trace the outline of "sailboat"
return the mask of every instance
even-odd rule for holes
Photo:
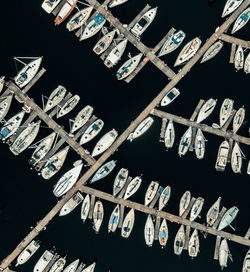
[[[113,170],[116,165],[116,161],[112,160],[108,162],[99,168],[96,172],[92,178],[89,183],[91,184],[105,177]]]
[[[130,211],[129,211],[124,219],[121,230],[121,236],[124,238],[128,238],[130,235],[134,225],[135,215],[134,209],[130,209]]]
[[[171,195],[171,188],[172,187],[169,186],[165,187],[161,194],[159,198],[159,206],[158,208],[160,211],[165,207],[169,200]]]
[[[190,203],[191,199],[191,195],[190,191],[186,191],[181,198],[179,206],[179,216],[182,216],[187,209]]]
[[[124,197],[125,200],[132,196],[139,188],[141,184],[142,180],[141,177],[138,176],[136,177],[129,182],[131,183],[129,183],[125,192]]]
[[[160,245],[163,247],[161,248],[165,247],[168,239],[168,229],[166,220],[165,217],[162,221],[161,225],[160,225],[158,237]]]
[[[90,6],[78,11],[75,15],[72,16],[66,25],[66,27],[69,31],[73,31],[82,26],[88,19],[93,9],[93,6]]]
[[[87,218],[89,213],[90,207],[90,198],[89,194],[87,194],[82,203],[81,210],[81,218],[83,221],[84,223]]]
[[[164,137],[164,141],[166,148],[172,148],[174,143],[175,137],[175,132],[172,118],[170,121],[169,119],[168,125],[167,125]]]
[[[13,96],[11,93],[10,95],[9,95],[3,99],[0,103],[0,121],[2,121],[7,114],[9,110],[12,100]]]
[[[184,227],[182,224],[178,231],[175,238],[174,243],[174,252],[176,255],[180,255],[181,254],[185,244],[185,232]]]
[[[230,116],[232,114],[234,101],[228,98],[227,98],[223,101],[220,111],[220,127],[223,127],[226,122]]]
[[[100,228],[103,220],[104,214],[104,210],[102,202],[98,200],[98,202],[97,200],[94,206],[93,215],[93,229],[97,232],[95,233],[99,233]]]
[[[80,146],[81,145],[86,143],[93,139],[94,137],[98,135],[99,131],[100,132],[104,125],[104,122],[100,119],[98,119],[92,123],[85,131],[82,135],[79,141]]]
[[[119,222],[120,216],[120,211],[119,204],[118,204],[113,211],[110,217],[108,225],[108,232],[115,232],[117,228]]]
[[[71,127],[70,133],[72,134],[73,133],[82,127],[90,118],[93,112],[93,107],[87,105],[79,112],[75,118]]]
[[[239,15],[234,24],[233,28],[231,32],[231,34],[233,34],[239,30],[246,25],[250,18],[250,8],[245,9],[240,15]]]
[[[151,247],[153,245],[154,237],[154,226],[153,221],[151,215],[148,215],[145,226],[144,231],[144,236],[146,243],[147,246]]]
[[[241,173],[242,162],[242,158],[245,157],[243,153],[240,148],[239,143],[235,142],[232,152],[231,159],[231,166],[234,173]]]
[[[147,206],[149,205],[155,196],[157,192],[159,185],[160,184],[156,181],[151,181],[150,185],[149,185],[145,195],[145,200],[144,205]]]
[[[81,193],[79,192],[78,192],[72,196],[64,205],[61,209],[59,215],[60,216],[64,216],[68,214],[74,210],[83,200],[84,199]]]
[[[208,49],[204,54],[200,62],[201,63],[205,62],[211,59],[217,55],[222,48],[224,44],[224,43],[220,40],[216,42],[210,47]]]
[[[122,4],[128,1],[129,0],[111,0],[109,4],[109,8],[113,8],[114,7]]]
[[[237,50],[235,54],[234,63],[234,65],[237,72],[238,70],[243,69],[244,63],[244,53],[242,48],[241,45],[239,45]]]
[[[250,53],[248,53],[248,55],[245,61],[244,66],[244,71],[246,74],[250,73]]]
[[[195,153],[197,158],[199,159],[203,159],[205,152],[205,141],[206,141],[204,136],[200,128],[199,128],[196,135],[195,142]]]
[[[224,267],[227,267],[227,263],[229,255],[231,256],[230,252],[229,251],[228,244],[226,239],[223,239],[220,245],[219,250],[219,263],[221,267],[222,271]]]
[[[224,17],[228,15],[238,8],[238,6],[244,1],[242,0],[227,0],[227,2],[226,3],[221,17],[223,18]]]
[[[0,94],[2,92],[5,82],[5,76],[1,76],[0,79]]]
[[[107,33],[99,40],[98,41],[93,48],[93,51],[98,55],[102,54],[110,45],[114,37],[116,32],[118,31],[116,29]]]
[[[188,250],[189,256],[193,258],[193,257],[197,257],[197,255],[199,251],[199,245],[200,247],[199,241],[199,237],[197,229],[195,229],[192,234],[190,238],[188,246]]]
[[[245,116],[245,111],[244,107],[241,107],[236,113],[233,120],[233,133],[236,133],[243,123]]]
[[[186,154],[190,146],[192,138],[192,127],[190,126],[186,131],[182,137],[180,142],[179,147],[178,153],[180,157]]]
[[[213,225],[217,219],[219,214],[220,203],[221,201],[221,197],[219,197],[216,201],[211,207],[208,211],[207,214],[206,219],[207,223],[209,226],[213,226]]]
[[[190,215],[190,221],[194,221],[199,215],[202,209],[204,203],[204,199],[200,197],[198,197],[194,203],[191,210]]]
[[[113,188],[113,196],[115,196],[121,191],[125,184],[128,176],[128,169],[122,168],[121,168],[116,177],[114,181]]]
[[[233,220],[234,220],[237,215],[239,211],[239,209],[235,206],[231,207],[229,210],[228,209],[225,213],[222,218],[218,227],[218,231],[222,230],[223,229],[229,225],[230,225]]]
[[[196,122],[199,123],[200,123],[208,117],[213,111],[216,105],[217,101],[217,99],[209,98],[211,99],[209,99],[204,103],[199,112],[197,118]]]
[[[44,107],[44,112],[46,112],[50,110],[56,106],[61,102],[65,95],[67,91],[66,88],[60,85],[58,85],[58,87],[52,91],[52,92],[48,98],[47,101],[46,105]]]
[[[77,105],[80,100],[80,97],[77,95],[75,95],[73,96],[66,101],[62,106],[58,112],[56,117],[59,118],[67,114]]]

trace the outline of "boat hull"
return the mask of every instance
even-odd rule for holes
[[[55,20],[54,21],[55,25],[58,25],[62,23],[71,13],[74,9],[76,5],[78,0],[67,0],[60,10]]]
[[[104,126],[104,122],[100,119],[98,119],[88,127],[81,137],[79,143],[81,145],[86,143],[93,139],[96,135],[97,136],[103,127]]]

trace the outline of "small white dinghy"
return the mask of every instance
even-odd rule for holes
[[[93,229],[97,232],[95,233],[99,233],[100,228],[103,220],[104,214],[104,210],[103,205],[101,201],[96,201],[93,212]]]
[[[169,119],[168,125],[167,125],[164,137],[164,142],[167,149],[170,148],[172,148],[174,143],[175,137],[175,132],[172,118],[170,121]]]
[[[174,88],[171,89],[164,97],[161,101],[161,106],[166,106],[176,99],[179,95],[180,93],[178,89],[174,87]]]
[[[93,48],[93,51],[98,55],[102,54],[110,45],[114,37],[116,32],[117,32],[116,28],[115,30],[111,31],[106,34],[99,40],[98,41]]]
[[[146,243],[147,246],[151,247],[153,245],[154,237],[154,226],[153,221],[151,215],[148,215],[145,226],[144,231],[144,236]]]
[[[124,219],[121,230],[121,236],[124,238],[128,238],[130,235],[134,225],[135,215],[134,209],[130,209],[130,211],[129,211]]]
[[[80,139],[79,144],[82,145],[88,142],[94,138],[94,137],[98,135],[99,131],[100,132],[104,125],[104,122],[100,119],[98,119],[90,125],[85,131],[82,135]]]
[[[129,182],[131,183],[129,183],[125,192],[124,197],[125,200],[132,196],[139,188],[141,184],[142,180],[141,177],[138,176],[136,177]]]
[[[90,208],[90,198],[89,194],[87,194],[83,202],[82,201],[81,212],[81,218],[83,221],[84,223],[88,217],[89,212]]]

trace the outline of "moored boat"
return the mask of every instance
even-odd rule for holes
[[[113,196],[115,196],[121,191],[125,184],[128,176],[128,169],[122,168],[121,168],[116,177],[114,181],[113,188]]]
[[[93,272],[95,268],[96,264],[96,262],[93,263],[81,271],[82,272]]]
[[[128,238],[130,235],[134,225],[135,215],[134,209],[130,209],[130,211],[129,211],[124,219],[121,230],[121,236],[124,238]]]
[[[178,89],[174,87],[175,88],[173,88],[165,95],[161,101],[161,106],[167,106],[169,104],[178,97],[180,93]]]
[[[57,16],[54,21],[56,26],[57,25],[58,25],[62,23],[71,13],[74,9],[76,5],[78,0],[66,0],[66,1],[62,7],[57,15]]]
[[[245,61],[244,66],[244,71],[246,74],[250,73],[250,53],[249,53]]]
[[[144,236],[146,243],[147,246],[151,247],[153,245],[154,237],[154,226],[153,221],[151,215],[148,215],[147,218],[146,223],[144,229]]]
[[[32,240],[29,244],[19,255],[17,259],[16,265],[14,266],[17,266],[25,263],[32,257],[35,252],[39,249],[40,245],[38,242],[39,241]]]
[[[227,0],[227,2],[226,3],[221,17],[223,18],[224,17],[228,15],[234,11],[234,10],[238,8],[238,6],[244,1],[242,0]]]
[[[66,263],[66,257],[62,258],[59,258],[52,266],[49,271],[50,272],[61,272],[63,269]]]
[[[190,191],[186,191],[181,198],[179,206],[179,216],[182,216],[187,209],[190,203],[191,199],[191,195]]]
[[[81,212],[81,218],[83,221],[84,223],[87,218],[89,213],[90,207],[90,197],[88,193],[85,197],[83,203],[82,201]]]
[[[57,118],[59,118],[65,115],[71,111],[76,106],[80,99],[81,98],[77,95],[72,96],[69,100],[68,99],[65,103],[60,109],[57,114]]]
[[[231,159],[231,166],[234,173],[241,173],[242,161],[242,152],[239,146],[239,143],[235,142],[232,152]]]
[[[93,215],[93,229],[97,232],[95,233],[99,233],[99,232],[103,219],[104,215],[104,211],[102,202],[98,200],[98,202],[97,200],[94,206]]]
[[[7,114],[9,110],[11,102],[12,102],[13,95],[9,95],[3,99],[0,103],[0,121],[2,121]]]
[[[195,142],[195,153],[197,158],[199,159],[203,159],[205,152],[205,138],[200,128],[199,128],[196,135]]]
[[[190,146],[192,138],[192,127],[190,126],[186,131],[182,137],[179,145],[178,153],[180,157],[186,154]]]
[[[169,119],[168,125],[167,125],[164,137],[164,141],[166,148],[172,148],[174,143],[175,137],[175,132],[172,118],[170,121]]]
[[[241,45],[239,45],[237,50],[235,54],[234,63],[235,68],[237,71],[241,69],[243,69],[244,63],[244,53],[242,48]]]
[[[116,161],[112,160],[108,162],[99,168],[95,174],[90,181],[90,184],[94,183],[94,182],[103,178],[107,176],[114,168],[116,164]]]
[[[193,258],[193,257],[197,257],[197,255],[199,251],[199,245],[200,247],[199,241],[199,237],[197,229],[195,229],[192,234],[190,238],[188,246],[188,250],[189,256]]]
[[[219,197],[216,201],[211,207],[208,211],[206,217],[206,221],[209,226],[213,226],[213,225],[217,219],[219,214],[220,203],[221,201],[221,197]]]
[[[125,200],[132,196],[139,188],[141,184],[142,180],[141,177],[137,176],[135,178],[131,180],[127,187],[125,192],[124,197]]]
[[[0,94],[2,92],[5,82],[5,76],[1,76],[0,79]]]
[[[230,116],[232,114],[234,101],[230,99],[226,98],[223,102],[220,110],[220,127],[224,127],[223,126],[226,122]]]
[[[185,232],[184,227],[182,224],[178,231],[175,238],[174,243],[174,252],[176,255],[180,255],[181,254],[183,249],[185,245]]]
[[[145,200],[144,205],[147,206],[149,205],[155,196],[157,192],[159,185],[160,184],[156,181],[152,181],[148,187],[148,188],[145,195]]]
[[[74,210],[83,200],[84,199],[81,193],[79,192],[78,192],[72,196],[72,198],[67,201],[61,209],[59,215],[60,216],[64,216],[68,214]]]
[[[108,225],[108,232],[115,232],[117,228],[119,222],[120,216],[120,212],[119,203],[114,209],[110,217]]]
[[[204,203],[204,199],[200,197],[198,197],[195,201],[192,207],[190,214],[190,221],[194,221],[199,215],[202,209]]]
[[[244,259],[243,263],[242,272],[249,272],[250,266],[250,249],[249,249]]]
[[[90,15],[93,9],[93,6],[90,6],[78,11],[75,15],[73,15],[66,25],[66,28],[70,31],[77,30],[75,29],[79,28],[86,22]]]
[[[43,272],[46,267],[52,259],[54,256],[55,255],[51,252],[47,250],[45,250],[41,257],[39,259],[34,267],[33,272]]]
[[[165,217],[162,221],[161,226],[160,224],[159,232],[158,236],[159,242],[162,248],[165,247],[168,239],[168,229],[166,220]]]
[[[44,0],[41,6],[47,13],[51,13],[61,1],[62,0]]]
[[[227,267],[227,263],[229,254],[229,251],[228,244],[226,239],[223,239],[220,245],[219,250],[219,263],[221,267],[222,271],[224,267]]]
[[[66,88],[60,85],[55,89],[54,89],[50,95],[44,108],[44,112],[46,112],[48,111],[59,104],[61,102],[65,95],[67,91]]]
[[[80,145],[84,144],[88,142],[94,138],[100,132],[104,125],[104,122],[100,119],[98,119],[90,125],[85,131],[82,135],[79,142]]]
[[[63,271],[64,272],[75,272],[79,263],[79,259],[78,259],[74,261],[67,266]]]
[[[217,101],[217,99],[209,98],[211,99],[209,99],[204,103],[199,112],[197,118],[196,122],[199,123],[200,123],[208,117],[213,111],[216,105]]]
[[[239,15],[234,24],[233,28],[231,32],[231,34],[233,34],[239,30],[246,25],[246,24],[249,20],[250,16],[250,8],[245,9],[240,15]]]
[[[111,0],[109,4],[109,8],[113,8],[114,7],[122,4],[128,1],[129,0]]]
[[[171,194],[171,188],[172,187],[169,186],[165,187],[161,194],[159,198],[159,205],[158,210],[161,211],[166,205],[170,198]]]
[[[239,211],[239,209],[237,207],[233,206],[233,207],[226,211],[221,220],[219,224],[218,229],[219,231],[223,229],[229,225],[230,225],[233,220],[234,220],[237,215]]]
[[[222,142],[219,148],[216,162],[215,167],[216,170],[219,171],[224,171],[226,166],[229,152],[229,144],[226,140]]]
[[[87,105],[78,113],[73,123],[71,128],[70,133],[73,133],[83,126],[90,118],[93,112],[93,107]]]
[[[116,28],[115,30],[111,31],[106,34],[99,40],[98,41],[93,48],[93,51],[98,55],[102,54],[110,45],[114,37],[116,32],[117,32]]]
[[[250,162],[249,160],[247,170],[247,174],[250,175]]]
[[[217,55],[222,48],[224,44],[224,43],[220,40],[216,42],[210,47],[208,49],[204,54],[200,62],[201,63],[205,62],[211,59]]]
[[[245,116],[245,111],[244,107],[241,107],[236,113],[233,120],[233,133],[236,133],[241,126],[244,120]]]

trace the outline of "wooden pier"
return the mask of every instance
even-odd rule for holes
[[[229,43],[239,45],[237,46],[241,45],[242,47],[243,48],[250,49],[250,41],[247,41],[237,38],[234,37],[226,34],[221,34],[221,37],[220,35],[219,39]]]

